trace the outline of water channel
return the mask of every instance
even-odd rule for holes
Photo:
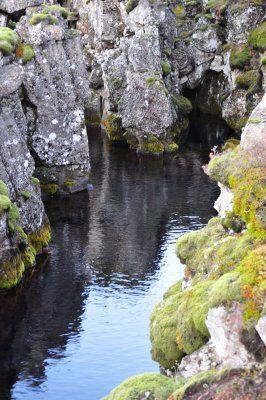
[[[150,359],[149,317],[154,305],[161,299],[164,291],[183,275],[183,267],[175,256],[175,241],[181,235],[191,230],[200,229],[213,214],[213,203],[218,194],[217,186],[203,173],[201,166],[206,160],[206,150],[196,146],[183,150],[179,155],[163,159],[141,158],[127,149],[109,147],[105,139],[98,133],[89,132],[93,191],[77,194],[63,199],[53,198],[46,203],[46,209],[52,226],[53,240],[51,244],[52,254],[49,260],[41,260],[34,274],[16,289],[0,298],[0,400],[98,400],[127,377],[144,372],[159,371],[158,365]]]

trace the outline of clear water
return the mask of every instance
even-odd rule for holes
[[[201,228],[213,214],[212,204],[217,195],[217,188],[202,171],[201,166],[204,162],[204,152],[189,149],[177,157],[161,160],[139,158],[133,153],[121,148],[110,148],[98,133],[89,132],[91,157],[93,192],[73,195],[69,198],[51,200],[45,205],[53,229],[52,254],[49,260],[40,260],[38,270],[18,288],[0,299],[0,399],[29,400],[98,400],[127,377],[139,373],[158,370],[158,365],[150,359],[149,316],[154,306],[162,297],[163,292],[183,275],[183,267],[175,256],[175,241],[182,233]]]

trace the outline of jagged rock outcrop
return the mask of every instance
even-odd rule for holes
[[[0,29],[0,126],[1,132],[0,169],[0,179],[3,185],[7,185],[8,191],[1,193],[3,204],[1,211],[1,264],[0,287],[9,287],[18,283],[27,267],[34,263],[36,252],[50,240],[49,226],[41,198],[40,185],[43,192],[54,193],[67,193],[85,189],[88,183],[90,167],[87,134],[85,127],[85,109],[90,106],[91,99],[85,62],[83,53],[81,35],[75,30],[69,28],[67,18],[77,18],[58,5],[40,7],[41,1],[21,1],[19,2],[2,2],[0,10],[9,13],[22,12],[16,27],[16,32],[6,27]]]
[[[162,154],[163,150],[170,151],[172,141],[179,142],[185,139],[188,126],[187,116],[183,102],[179,97],[183,93],[194,99],[193,91],[202,85],[207,72],[212,72],[214,78],[210,86],[203,91],[194,106],[204,112],[221,115],[230,126],[239,133],[246,122],[251,111],[258,102],[262,84],[261,80],[262,66],[257,51],[263,52],[263,48],[258,48],[250,39],[250,32],[262,23],[265,13],[265,4],[261,2],[243,2],[239,4],[200,1],[196,2],[178,1],[172,4],[152,3],[146,0],[122,2],[115,0],[104,1],[66,0],[64,4],[79,12],[80,17],[77,26],[84,35],[88,67],[90,71],[90,86],[102,100],[102,121],[111,140],[124,140],[141,152]]]

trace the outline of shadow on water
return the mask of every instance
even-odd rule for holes
[[[125,148],[112,148],[98,132],[89,131],[93,192],[85,192],[61,199],[54,198],[47,202],[46,208],[53,230],[52,257],[17,289],[0,298],[0,399],[41,399],[58,400],[71,398],[97,400],[127,376],[147,370],[157,371],[158,366],[149,359],[148,316],[153,306],[161,297],[164,290],[182,276],[182,268],[174,254],[175,239],[189,230],[201,228],[211,218],[213,201],[217,196],[217,187],[202,173],[201,164],[206,162],[205,155],[194,149],[184,150],[181,155],[165,159],[140,158]]]

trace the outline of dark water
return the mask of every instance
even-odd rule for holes
[[[110,149],[100,136],[91,133],[90,138],[93,192],[81,193],[65,199],[53,199],[45,205],[53,228],[52,257],[45,263],[41,264],[36,272],[17,289],[0,299],[0,399],[35,400],[98,400],[128,376],[147,371],[158,371],[158,365],[151,360],[148,325],[150,313],[155,303],[160,300],[164,291],[182,275],[183,269],[176,257],[174,251],[176,238],[187,231],[201,228],[211,216],[213,202],[217,195],[217,189],[203,173],[200,166],[205,160],[199,151],[190,150],[175,158],[164,160],[141,159],[124,149]]]

